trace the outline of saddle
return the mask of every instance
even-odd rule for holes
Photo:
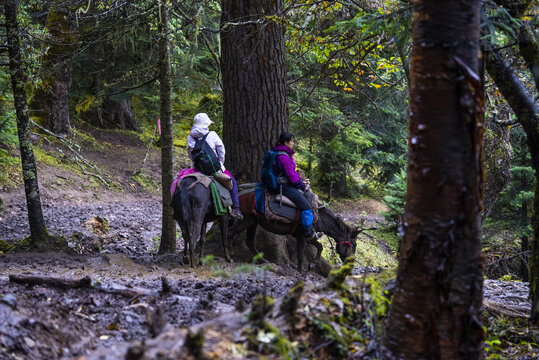
[[[276,221],[288,223],[299,223],[301,212],[292,201],[283,195],[268,192],[261,186],[253,183],[239,185],[240,205],[241,206],[241,200],[243,195],[254,193],[255,210],[259,213],[263,213],[268,221]],[[318,196],[310,191],[306,191],[305,196],[313,208],[314,222],[316,222],[318,218],[318,212],[317,210],[319,206],[318,200]],[[242,207],[242,212],[249,213],[248,211],[244,211]]]
[[[180,182],[187,177],[191,177],[197,180],[188,188],[190,189],[197,184],[201,184],[206,188],[215,186],[219,196],[215,196],[213,199],[214,201],[214,205],[216,205],[216,208],[221,207],[220,204],[216,204],[215,203],[216,199],[220,199],[224,208],[232,207],[232,200],[230,192],[228,188],[222,185],[220,181],[214,176],[210,176],[197,172],[186,175],[180,179]]]

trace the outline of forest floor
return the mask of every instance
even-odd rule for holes
[[[307,358],[359,358],[370,359],[378,357],[377,333],[366,320],[368,304],[375,304],[383,294],[358,274],[368,271],[379,274],[383,269],[356,264],[345,291],[332,289],[325,278],[310,272],[299,273],[289,266],[226,263],[217,258],[196,269],[181,265],[182,242],[178,231],[177,254],[157,255],[161,224],[161,201],[156,180],[160,178],[159,150],[152,149],[140,175],[132,175],[141,166],[147,147],[134,134],[84,128],[78,133],[79,153],[96,167],[79,166],[68,148],[41,140],[35,154],[39,162],[39,178],[43,210],[49,233],[67,238],[72,250],[68,252],[7,252],[9,247],[28,235],[26,206],[23,187],[2,185],[0,215],[0,335],[0,359],[168,359],[205,357],[229,359],[259,358],[263,352],[270,358],[284,358],[299,351]],[[485,284],[485,319],[508,334],[499,344],[488,338],[487,350],[500,358],[533,359],[539,351],[537,333],[525,326],[518,328],[506,319],[525,319],[530,306],[527,296],[527,283],[489,280]],[[264,294],[276,299],[281,305],[286,294],[302,280],[306,285],[292,325],[283,314],[286,305],[266,317],[284,333],[295,334],[286,341],[266,323],[253,318],[250,307],[257,297]],[[329,205],[348,222],[356,223],[363,218],[365,226],[374,226],[384,220],[379,213],[385,207],[373,198],[360,201],[344,201]],[[352,306],[354,314],[364,313],[362,325],[353,325],[362,338],[346,333],[351,324],[341,324],[343,317],[352,316],[346,306]],[[385,256],[391,257],[391,250],[380,239],[374,243]],[[187,165],[181,149],[177,149],[177,169]],[[204,343],[198,343],[196,333],[204,328]],[[20,175],[13,172],[13,183],[21,183]],[[335,331],[327,333],[321,318]],[[310,348],[295,350],[302,343],[310,343]],[[360,303],[354,291],[363,294]],[[321,317],[314,311],[327,312]]]

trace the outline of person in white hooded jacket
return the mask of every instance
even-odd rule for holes
[[[238,219],[242,219],[243,217],[239,208],[239,203],[238,188],[236,180],[224,166],[225,158],[225,153],[226,153],[224,145],[218,134],[214,131],[210,131],[209,127],[213,122],[206,113],[199,113],[195,115],[193,126],[187,139],[187,150],[189,158],[193,161],[192,153],[191,153],[195,145],[195,139],[199,139],[207,134],[206,141],[210,147],[214,150],[219,160],[221,166],[221,170],[231,178],[232,183],[231,196],[233,204],[231,215],[232,216]]]

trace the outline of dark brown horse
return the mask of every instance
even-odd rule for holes
[[[258,253],[255,247],[255,238],[257,226],[259,225],[269,232],[281,235],[293,235],[297,241],[297,255],[298,271],[301,271],[302,267],[305,243],[305,239],[303,236],[303,229],[301,225],[274,221],[269,222],[266,218],[264,214],[257,213],[254,209],[254,192],[240,196],[240,207],[244,216],[243,220],[238,222],[228,229],[228,235],[230,239],[242,232],[246,230],[246,243],[253,255]],[[349,226],[325,207],[318,208],[318,221],[313,224],[315,232],[321,232],[332,238],[336,241],[336,251],[343,262],[349,256],[354,256],[357,244],[357,236],[361,230]],[[323,249],[322,245],[315,239],[309,239],[308,242],[316,247],[317,254],[314,260],[309,264],[309,268],[320,260],[321,253]]]
[[[229,218],[228,214],[216,216],[211,194],[210,186],[206,187],[200,183],[194,184],[197,180],[192,177],[185,177],[178,184],[172,197],[172,205],[174,212],[174,217],[177,221],[181,229],[184,240],[184,263],[186,263],[188,254],[191,266],[195,268],[203,254],[203,250],[206,238],[206,233],[207,223],[218,220],[221,228],[222,240],[226,260],[231,261],[229,250],[227,234],[227,227]]]

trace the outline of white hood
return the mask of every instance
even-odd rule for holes
[[[193,138],[198,139],[202,137],[208,133],[209,131],[208,126],[206,126],[194,125],[190,132],[190,134]]]

